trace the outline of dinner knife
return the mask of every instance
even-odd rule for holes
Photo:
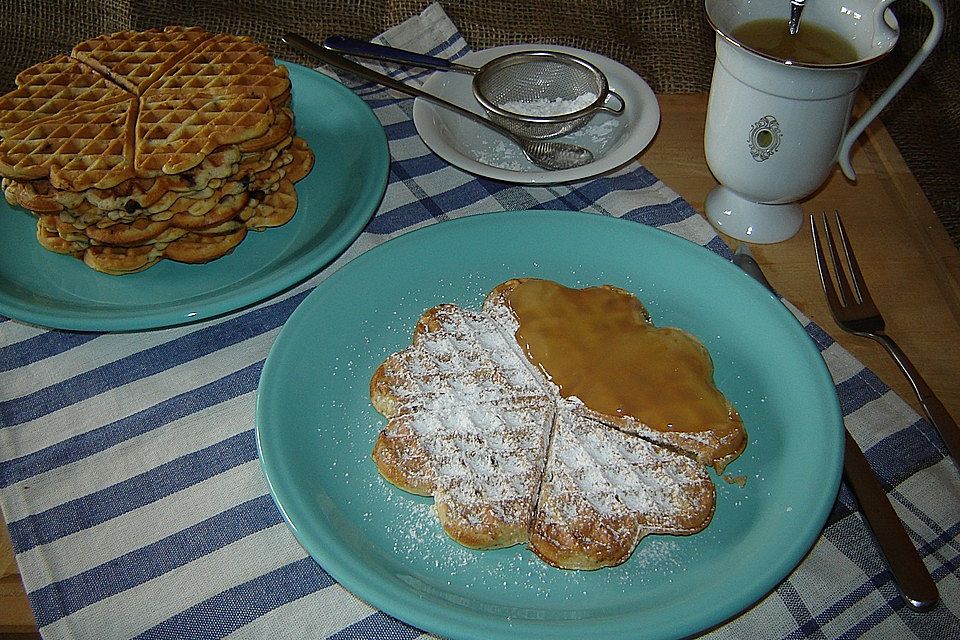
[[[920,611],[928,610],[937,604],[939,597],[938,589],[892,506],[887,495],[858,445],[849,432],[845,430],[844,475],[860,506],[864,517],[880,550],[887,562],[899,591],[911,608]],[[746,244],[741,243],[735,252],[732,262],[776,295],[776,292],[767,280]]]

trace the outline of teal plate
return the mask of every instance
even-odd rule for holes
[[[386,185],[390,157],[383,128],[368,106],[346,87],[326,76],[299,65],[284,63],[290,71],[297,134],[307,140],[317,159],[311,173],[296,185],[299,201],[297,214],[285,226],[249,234],[233,253],[205,265],[188,265],[165,260],[142,272],[115,277],[93,271],[77,259],[47,251],[36,242],[36,217],[24,211],[12,208],[0,197],[0,222],[4,238],[0,261],[0,314],[29,323],[55,328],[94,331],[140,330],[187,323],[233,311],[262,300],[310,276],[335,258],[358,236],[379,205]]]
[[[449,638],[677,638],[700,632],[733,617],[776,587],[813,545],[837,496],[841,468],[844,428],[834,386],[819,353],[796,319],[769,293],[727,261],[690,242],[642,224],[589,214],[551,210],[485,214],[441,223],[402,235],[356,258],[319,285],[287,320],[266,360],[257,396],[257,443],[272,495],[300,543],[337,581],[366,602],[413,626]],[[477,307],[487,291],[506,279],[523,276],[550,278],[572,287],[610,283],[637,293],[659,325],[680,327],[701,338],[715,358],[717,385],[741,411],[749,434],[749,447],[725,472],[747,478],[744,488],[717,478],[716,517],[703,532],[689,537],[653,536],[643,539],[630,560],[620,566],[588,573],[550,568],[522,546],[483,552],[469,550],[447,539],[431,512],[432,500],[403,493],[381,479],[369,454],[384,421],[369,405],[368,384],[373,371],[387,355],[408,345],[412,328],[423,310],[444,301]]]

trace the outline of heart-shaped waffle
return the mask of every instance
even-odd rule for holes
[[[64,55],[60,55],[22,71],[16,78],[17,89],[0,97],[0,136],[6,136],[14,128],[23,123],[87,108],[92,106],[108,104],[126,99],[128,93],[80,61]]]
[[[7,177],[22,179],[48,178],[55,188],[79,191],[89,188],[109,188],[133,177],[134,171],[131,161],[133,156],[132,129],[136,114],[136,102],[131,96],[121,100],[35,120],[29,119],[7,133],[0,143],[0,173]]]
[[[197,48],[182,59],[171,72],[165,75],[152,88],[156,90],[194,90],[224,93],[237,88],[244,91],[253,90],[281,104],[290,85],[286,69],[276,65],[264,46],[248,37],[229,34],[216,34],[203,42]]]
[[[141,95],[192,51],[212,35],[198,28],[176,27],[144,31],[126,31],[102,35],[77,44],[72,51],[72,57],[83,62],[127,91],[136,95]]]
[[[150,92],[141,99],[136,131],[136,169],[138,175],[148,177],[181,173],[200,164],[207,155],[219,148],[257,138],[267,132],[275,117],[275,112],[269,98],[255,92],[217,94],[166,90]]]
[[[503,295],[524,282],[516,279],[494,289],[479,312],[444,303],[425,312],[416,325],[411,346],[389,356],[374,373],[370,387],[372,405],[389,420],[375,442],[372,456],[382,476],[403,490],[434,497],[437,515],[447,535],[472,548],[495,548],[526,542],[537,555],[554,566],[573,569],[592,569],[619,564],[629,558],[638,542],[648,534],[691,534],[704,528],[712,517],[716,493],[706,468],[694,455],[610,426],[597,419],[597,412],[577,399],[564,396],[549,376],[529,359],[515,336],[519,323]],[[609,288],[608,295],[635,300],[629,293]]]

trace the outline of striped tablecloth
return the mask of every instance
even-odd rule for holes
[[[188,326],[146,332],[109,334],[51,331],[4,319],[0,322],[0,504],[36,617],[44,638],[413,638],[422,633],[369,607],[340,586],[298,545],[272,501],[257,458],[253,427],[258,376],[277,332],[301,300],[334,268],[376,244],[415,228],[485,211],[535,208],[576,210],[620,217],[666,229],[729,257],[730,251],[691,206],[636,162],[613,174],[566,186],[524,187],[476,178],[442,162],[422,144],[411,121],[412,102],[370,85],[351,85],[376,113],[388,135],[392,161],[389,184],[380,209],[360,237],[331,267],[291,290],[243,312]],[[960,479],[932,428],[839,345],[797,312],[833,374],[847,426],[865,449],[940,588],[943,603],[931,613],[913,613],[900,598],[845,485],[842,489],[822,536],[800,566],[772,593],[746,613],[709,634],[718,638],[960,638]],[[437,4],[382,36],[390,44],[452,57],[464,54],[468,46]]]

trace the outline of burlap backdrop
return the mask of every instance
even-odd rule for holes
[[[310,64],[280,42],[280,34],[293,30],[316,39],[337,33],[369,38],[425,8],[430,0],[290,0],[250,1],[150,0],[143,2],[116,0],[3,0],[0,24],[0,82],[4,91],[12,88],[14,75],[22,68],[69,49],[72,44],[101,33],[176,24],[200,26],[208,30],[249,34],[268,43],[276,56]],[[446,0],[441,4],[475,49],[510,43],[541,42],[564,44],[598,52],[631,66],[659,92],[708,91],[714,55],[712,32],[703,15],[702,0],[482,0]],[[960,62],[956,0],[942,0],[947,18],[943,42],[910,85],[881,116],[955,243],[960,247],[960,84]],[[930,23],[926,9],[916,0],[901,0],[893,6],[904,33],[895,53],[873,68],[865,86],[868,94],[875,97],[918,47]]]

